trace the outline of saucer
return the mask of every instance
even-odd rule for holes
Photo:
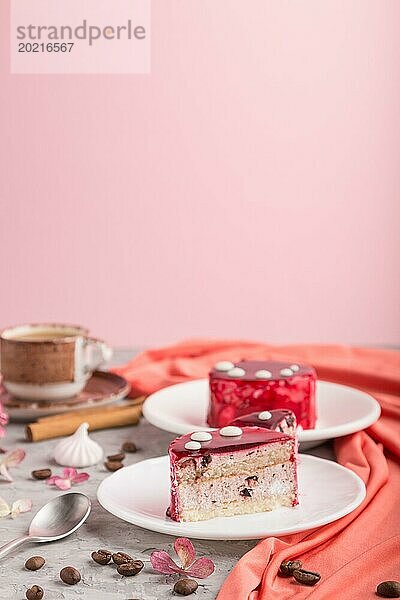
[[[350,513],[360,505],[366,494],[364,483],[354,472],[334,462],[309,455],[299,455],[298,475],[299,487],[299,505],[293,508],[283,507],[272,511],[246,515],[223,517],[197,522],[176,522],[168,518],[165,513],[170,501],[170,477],[168,456],[145,460],[117,471],[103,481],[98,488],[97,495],[99,502],[107,511],[123,520],[146,529],[179,537],[183,536],[191,538],[215,540],[259,539],[268,536],[278,536],[296,533],[328,524]]]
[[[122,377],[113,373],[102,371],[94,371],[82,392],[71,398],[64,401],[58,401],[54,403],[50,401],[29,401],[18,399],[10,395],[4,387],[0,383],[0,402],[2,402],[10,418],[15,421],[21,421],[34,420],[41,417],[56,414],[64,413],[73,410],[83,409],[108,405],[122,399],[129,393],[130,387],[129,383]]]
[[[380,405],[372,396],[355,388],[324,381],[317,381],[316,394],[317,422],[315,428],[299,431],[298,437],[302,450],[308,449],[323,443],[327,440],[357,432],[373,424],[380,417]],[[209,394],[208,380],[200,379],[170,386],[156,392],[147,398],[143,407],[143,414],[150,423],[164,430],[181,435],[194,431],[211,429],[206,422]]]

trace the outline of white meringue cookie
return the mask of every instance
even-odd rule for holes
[[[101,461],[103,454],[103,450],[99,444],[89,438],[88,431],[89,425],[85,421],[77,429],[74,434],[60,441],[57,445],[54,452],[54,458],[59,465],[73,467],[85,467],[94,465]]]

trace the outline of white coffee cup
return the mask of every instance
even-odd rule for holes
[[[92,372],[102,364],[110,360],[113,352],[103,341],[89,337],[88,330],[80,326],[50,323],[52,324],[30,324],[7,328],[0,333],[0,368],[3,378],[2,383],[13,396],[27,400],[61,401],[74,396],[82,391]]]

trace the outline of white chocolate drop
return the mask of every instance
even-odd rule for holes
[[[270,371],[263,369],[262,369],[255,372],[255,377],[258,379],[268,379],[272,378],[272,374]]]
[[[290,364],[290,369],[294,372],[298,372],[300,370],[300,366],[296,364],[292,364],[291,366]]]
[[[268,411],[262,411],[264,412],[260,412],[258,416],[258,419],[263,421],[265,420],[269,420],[272,416],[272,414]]]
[[[294,375],[294,372],[289,368],[284,368],[280,371],[280,375],[283,377],[288,377]]]
[[[209,432],[203,431],[198,431],[200,432],[195,432],[191,434],[191,440],[198,442],[206,442],[212,440],[212,436]]]
[[[185,449],[188,450],[197,450],[201,449],[201,443],[197,441],[190,441],[185,444]]]
[[[233,437],[242,435],[243,432],[241,428],[236,426],[226,426],[219,430],[220,435],[226,437]]]
[[[244,376],[245,374],[245,370],[239,367],[234,367],[227,372],[227,375],[234,378],[239,378]]]
[[[214,365],[214,369],[218,371],[225,372],[230,370],[234,368],[235,364],[229,361],[219,361]]]

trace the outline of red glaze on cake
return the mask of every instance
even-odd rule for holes
[[[290,410],[295,414],[298,424],[304,429],[310,429],[315,426],[316,418],[315,396],[316,378],[315,370],[310,366],[271,361],[241,361],[234,364],[227,361],[221,361],[211,371],[209,376],[210,390],[210,398],[207,422],[212,427],[223,427],[241,416],[254,412],[259,412],[284,408]],[[260,373],[265,373],[265,377],[260,377]],[[228,369],[231,364],[232,368]]]
[[[250,414],[240,417],[230,424],[241,427],[256,426],[283,433],[295,437],[297,424],[295,415],[291,410],[285,409],[276,409],[274,410],[250,413]]]
[[[296,460],[297,444],[295,438],[279,432],[257,427],[246,427],[240,428],[229,426],[218,431],[200,432],[185,435],[174,440],[169,446],[171,484],[171,504],[166,514],[176,521],[197,521],[217,517],[266,511],[282,506],[293,506],[297,504],[297,485]],[[199,436],[212,436],[209,441],[198,441]],[[240,432],[229,436],[229,432]]]

